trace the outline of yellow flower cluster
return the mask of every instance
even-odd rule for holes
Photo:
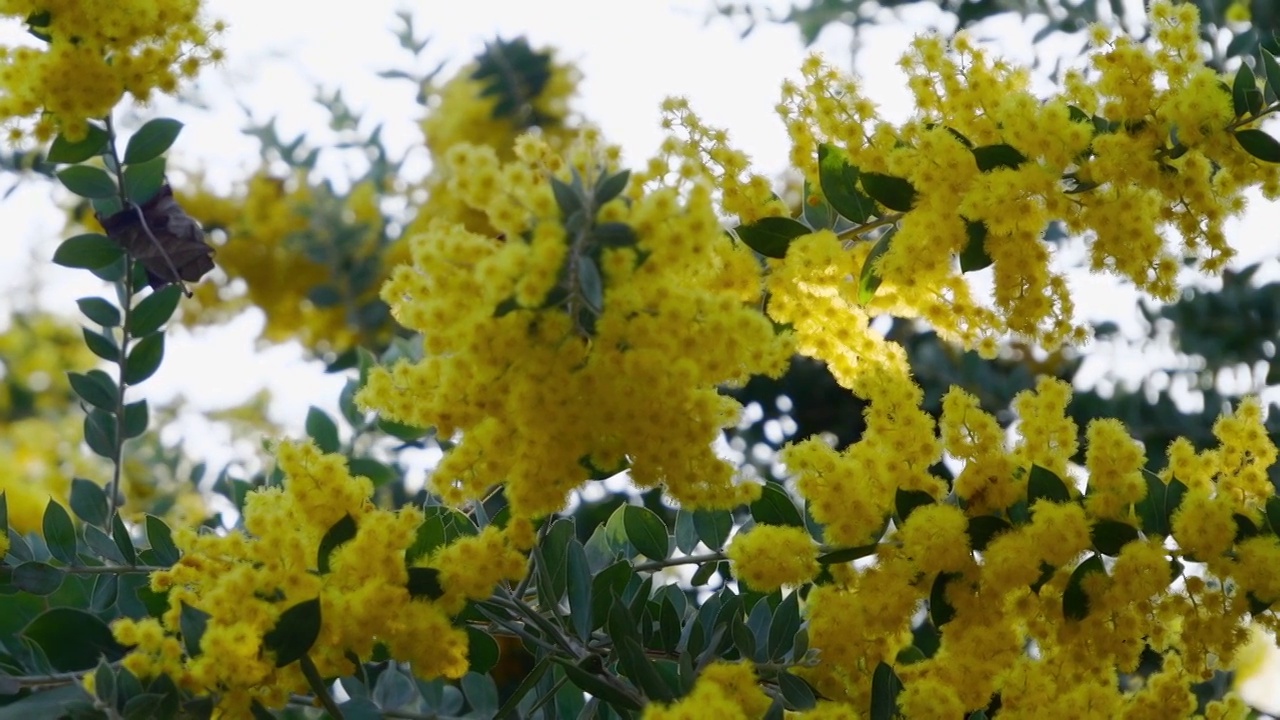
[[[485,216],[506,238],[479,235],[455,224],[437,223],[410,240],[413,264],[398,267],[382,293],[401,325],[424,334],[424,360],[374,371],[357,401],[393,420],[436,429],[445,438],[461,430],[461,443],[447,454],[433,475],[433,488],[453,504],[477,498],[504,482],[515,516],[537,517],[562,509],[568,494],[594,473],[629,466],[634,481],[643,487],[664,483],[672,497],[691,506],[733,506],[756,496],[759,486],[734,482],[732,466],[717,457],[709,445],[721,428],[737,421],[739,405],[716,391],[718,385],[743,382],[754,373],[780,373],[790,356],[790,345],[749,302],[760,302],[759,272],[748,249],[729,243],[719,227],[706,186],[698,183],[684,198],[670,187],[644,192],[632,182],[630,194],[607,201],[567,228],[552,190],[552,177],[571,188],[575,172],[583,188],[596,188],[608,174],[616,151],[601,146],[597,133],[587,131],[565,159],[531,136],[517,143],[518,160],[503,164],[489,147],[458,146],[448,153],[455,176],[450,188]],[[624,241],[612,247],[596,238],[605,227]]]
[[[183,306],[185,323],[220,322],[249,305],[261,309],[267,318],[261,337],[271,342],[297,341],[316,352],[340,352],[361,344],[381,346],[389,340],[391,329],[383,314],[374,319],[363,316],[360,310],[377,298],[378,287],[393,259],[383,241],[384,218],[380,209],[381,191],[370,179],[357,183],[344,195],[336,195],[326,186],[311,186],[303,172],[282,180],[263,170],[251,177],[243,189],[223,197],[195,184],[179,192],[185,210],[210,230],[217,247],[218,268],[226,275],[226,282],[197,284],[194,298]],[[314,292],[324,285],[333,289],[331,301],[320,302]],[[372,276],[358,289],[339,285],[354,282],[361,272]]]
[[[666,706],[651,704],[646,707],[642,716],[643,720],[699,720],[703,718],[716,718],[726,720],[748,720],[764,717],[771,704],[771,700],[758,685],[753,668],[749,664],[716,662],[708,666],[698,677],[692,690],[677,702]]]
[[[1233,656],[1248,640],[1249,619],[1274,629],[1275,616],[1257,610],[1280,598],[1280,542],[1269,532],[1241,538],[1241,515],[1255,528],[1267,522],[1262,510],[1272,491],[1264,470],[1276,460],[1276,449],[1266,434],[1257,401],[1247,401],[1216,424],[1219,446],[1196,454],[1183,440],[1173,446],[1166,480],[1189,488],[1170,522],[1176,546],[1138,532],[1138,507],[1148,493],[1142,454],[1118,422],[1095,420],[1088,430],[1089,498],[1057,502],[1041,497],[1029,507],[1029,518],[1018,519],[1015,505],[1027,496],[1029,467],[1061,468],[1073,496],[1065,464],[1076,453],[1075,428],[1064,414],[1070,390],[1059,381],[1043,381],[1016,399],[1020,441],[1008,448],[993,418],[982,411],[973,397],[954,388],[944,400],[940,434],[947,453],[966,463],[954,486],[961,505],[929,504],[916,508],[865,570],[832,567],[836,583],[813,588],[807,603],[811,644],[823,660],[804,674],[826,695],[862,708],[869,699],[872,672],[880,661],[893,664],[906,689],[898,702],[908,717],[933,715],[929,708],[946,708],[946,717],[981,709],[998,692],[1004,714],[1033,717],[1052,702],[1070,716],[1153,718],[1183,716],[1196,707],[1189,686],[1231,666]],[[848,507],[863,514],[857,467],[811,440],[786,451],[809,462],[798,467],[800,488],[807,494],[817,478],[847,477]],[[939,649],[929,658],[908,665],[894,661],[912,642],[912,616],[926,598],[942,635]],[[1131,534],[1106,565],[1093,556],[1096,530],[1105,522],[1131,525]],[[1163,657],[1163,667],[1140,688],[1125,690],[1119,674],[1135,672],[1145,647]],[[980,519],[1001,524],[993,537],[971,549],[972,530]],[[1205,563],[1195,575],[1182,570],[1180,563]],[[1230,716],[1238,704],[1225,703],[1215,711]]]
[[[231,717],[247,716],[253,700],[269,707],[281,707],[293,692],[307,692],[308,685],[296,662],[277,668],[274,655],[264,641],[288,608],[319,599],[322,627],[308,655],[322,675],[331,676],[353,672],[350,654],[367,659],[380,642],[395,658],[411,662],[415,673],[422,678],[459,677],[467,670],[467,638],[438,603],[410,597],[405,552],[414,542],[424,515],[412,506],[393,512],[376,508],[369,499],[373,487],[367,478],[350,476],[340,455],[323,455],[312,445],[283,444],[278,447],[277,460],[285,475],[284,487],[258,491],[248,496],[244,510],[244,530],[220,536],[179,529],[174,538],[183,555],[176,566],[152,575],[152,589],[168,593],[169,608],[161,619],[119,620],[112,627],[118,641],[133,646],[123,665],[142,679],[166,673],[187,691],[218,696],[220,710]],[[193,638],[179,638],[185,606],[209,615],[197,652],[182,644]],[[321,540],[344,517],[354,521],[354,535],[323,560],[320,556]]]
[[[805,528],[788,526],[758,525],[748,532],[738,535],[729,546],[727,552],[728,559],[733,563],[735,576],[746,583],[753,590],[763,592],[773,592],[785,585],[796,586],[811,581],[818,573],[820,568],[817,560],[818,549]]]
[[[82,139],[88,130],[87,120],[105,117],[127,92],[145,104],[155,92],[174,93],[182,79],[194,77],[203,65],[221,60],[223,51],[213,44],[213,38],[225,28],[221,22],[208,23],[200,17],[200,0],[124,0],[108,3],[86,3],[75,0],[5,0],[0,3],[0,15],[21,19],[44,44],[41,48],[28,45],[0,47],[0,119],[7,123],[9,140],[18,142],[29,134],[42,143],[61,130],[71,140]]]

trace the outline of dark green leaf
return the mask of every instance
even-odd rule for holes
[[[84,532],[86,544],[95,556],[114,564],[127,564],[117,545],[105,532],[97,527],[90,525],[85,528]]]
[[[109,460],[114,460],[116,454],[115,441],[117,424],[115,416],[103,410],[96,408],[91,408],[86,414],[84,422],[84,430],[85,442],[93,452]]]
[[[69,607],[56,607],[45,612],[31,621],[21,634],[42,649],[54,669],[62,673],[92,669],[104,655],[110,663],[123,657],[125,649],[115,641],[109,628],[104,621],[85,611]]]
[[[348,463],[350,473],[355,476],[362,476],[368,478],[376,488],[394,480],[399,476],[394,469],[382,462],[369,458],[352,458]]]
[[[480,629],[470,626],[466,626],[468,638],[468,660],[470,671],[482,674],[488,673],[498,662],[500,654],[500,649],[494,638]]]
[[[958,573],[948,573],[944,572],[938,574],[932,585],[929,598],[929,607],[930,619],[935,628],[941,628],[953,619],[956,613],[955,609],[947,598],[946,593],[947,587],[953,582],[960,580],[963,576]]]
[[[86,345],[93,354],[111,363],[117,362],[119,358],[119,346],[112,335],[106,335],[86,328],[82,328],[82,334]]]
[[[604,290],[602,277],[595,261],[590,257],[583,256],[578,259],[577,267],[578,273],[578,284],[584,299],[591,310],[598,313],[603,310],[603,294]]]
[[[626,505],[622,512],[622,527],[626,528],[627,539],[641,554],[651,560],[666,560],[668,543],[667,527],[653,510],[635,505]]]
[[[1250,112],[1249,102],[1247,95],[1250,90],[1257,91],[1257,83],[1251,67],[1247,62],[1242,62],[1235,76],[1232,88],[1233,109],[1237,118],[1243,117]]]
[[[82,399],[93,406],[109,412],[115,412],[118,393],[118,389],[106,374],[101,371],[92,371],[86,374],[67,372],[69,382],[73,391]]]
[[[905,490],[898,488],[895,495],[895,509],[900,526],[905,523],[912,512],[919,507],[936,503],[934,499],[928,492],[916,490]]]
[[[635,574],[627,560],[621,560],[603,569],[592,578],[591,598],[592,608],[592,629],[600,628],[606,623],[613,598],[620,596],[630,580]]]
[[[717,571],[719,566],[719,562],[706,562],[699,566],[690,580],[691,584],[695,587],[699,587],[706,584]]]
[[[799,221],[786,217],[766,217],[748,225],[739,225],[735,230],[739,238],[754,251],[764,256],[774,258],[784,258],[791,242],[797,238],[812,232],[809,228]]]
[[[853,223],[860,224],[867,222],[875,211],[875,204],[858,189],[859,170],[851,164],[848,153],[835,146],[824,143],[819,146],[818,154],[819,164],[819,180],[823,195],[835,210]]]
[[[123,255],[122,249],[105,235],[97,233],[86,233],[74,236],[62,242],[54,253],[53,262],[64,267],[84,269],[95,269],[105,267],[119,260]]]
[[[803,516],[785,489],[779,483],[765,483],[759,498],[750,505],[750,510],[753,518],[760,524],[799,527],[804,528]]]
[[[119,575],[109,574],[98,575],[94,582],[89,607],[91,611],[99,614],[113,610],[118,602]]]
[[[137,385],[151,377],[160,366],[164,355],[164,334],[151,334],[141,339],[129,352],[124,371],[125,382],[129,385]]]
[[[792,648],[796,634],[800,628],[801,623],[798,592],[790,592],[774,610],[768,633],[768,658],[777,661],[782,661]]]
[[[13,569],[11,580],[13,587],[34,595],[45,596],[51,595],[59,589],[65,576],[64,571],[42,562],[34,561],[29,561],[20,564]]]
[[[108,499],[102,487],[86,479],[77,477],[72,480],[70,496],[70,504],[73,511],[80,519],[89,524],[100,527],[105,527],[108,514]]]
[[[593,227],[591,234],[592,238],[603,247],[630,247],[635,245],[638,240],[636,233],[628,224],[619,222],[606,222]]]
[[[677,510],[674,533],[676,547],[681,553],[689,554],[695,549],[699,540],[691,511],[684,509]]]
[[[637,640],[631,637],[624,637],[620,641],[615,640],[614,648],[619,657],[619,668],[624,676],[633,681],[648,698],[657,702],[665,703],[673,701],[676,695],[659,672],[652,661],[646,656],[643,648]]]
[[[104,659],[100,659],[94,673],[94,691],[96,696],[105,705],[109,707],[115,707],[117,698],[116,677],[113,668]]]
[[[309,651],[319,634],[321,626],[321,607],[319,598],[300,602],[281,613],[275,627],[263,636],[263,648],[276,654],[275,667],[284,667],[302,658]]]
[[[986,225],[980,221],[966,221],[966,232],[968,240],[966,245],[959,257],[961,272],[972,272],[981,270],[993,264],[993,260],[986,251],[985,242],[988,232]]]
[[[1091,536],[1094,547],[1103,555],[1116,556],[1125,545],[1139,538],[1139,530],[1126,522],[1110,520],[1100,520],[1092,527]]]
[[[43,529],[44,539],[52,556],[57,559],[69,565],[75,563],[77,559],[77,539],[73,523],[66,509],[56,501],[51,499],[46,506],[43,518]]]
[[[95,297],[79,298],[76,303],[83,314],[95,323],[108,328],[118,326],[121,321],[121,315],[119,309],[103,298]]]
[[[1070,502],[1071,496],[1070,491],[1064,481],[1055,473],[1039,465],[1033,465],[1029,474],[1027,502],[1029,506],[1033,505],[1036,501],[1043,498],[1056,503]]]
[[[424,597],[430,600],[438,599],[444,595],[444,591],[439,581],[439,569],[414,567],[408,569],[408,578],[407,589],[411,598],[417,598]]]
[[[103,170],[96,167],[81,165],[74,165],[58,171],[56,175],[61,183],[71,192],[84,198],[107,198],[117,194],[117,188],[111,177]]]
[[[66,140],[65,135],[59,134],[53,141],[46,157],[46,162],[73,164],[82,162],[107,150],[108,134],[105,129],[91,122],[88,126],[88,133],[84,139],[73,142]]]
[[[995,516],[977,516],[969,519],[967,532],[970,538],[972,549],[979,552],[983,551],[996,536],[1012,528],[1011,524],[1002,518]]]
[[[322,453],[336,453],[340,447],[339,433],[337,425],[324,411],[312,405],[308,411],[305,422],[305,427],[307,434],[315,443]]]
[[[170,566],[178,562],[180,554],[173,541],[171,531],[162,519],[148,514],[145,518],[145,526],[146,534],[151,550],[155,555],[158,563],[165,566]]]
[[[721,550],[727,540],[733,525],[732,515],[726,511],[695,510],[692,515],[697,534],[703,544],[713,551]]]
[[[147,430],[149,415],[147,400],[141,400],[124,406],[124,435],[126,439],[140,436]]]
[[[630,170],[624,170],[618,173],[608,176],[599,182],[595,189],[594,202],[596,207],[600,207],[620,195],[625,189],[629,180]]]
[[[1095,573],[1105,573],[1105,567],[1100,555],[1095,554],[1086,559],[1073,571],[1063,592],[1063,608],[1064,616],[1073,620],[1082,620],[1088,615],[1090,607],[1090,600],[1083,586],[1084,579],[1089,575]]]
[[[210,614],[192,606],[183,601],[181,606],[179,619],[183,645],[187,655],[193,658],[198,657],[201,653],[200,643],[207,626]]]
[[[169,118],[155,118],[144,124],[130,139],[125,150],[124,161],[127,164],[143,163],[158,157],[168,150],[173,143],[183,127],[182,122]]]
[[[899,713],[897,698],[904,688],[902,683],[891,666],[882,661],[878,664],[873,673],[869,716],[871,720],[893,720],[898,717]]]
[[[888,251],[891,241],[897,230],[897,226],[895,225],[882,234],[878,239],[865,260],[860,272],[858,300],[864,305],[873,299],[876,291],[882,282],[882,278],[877,267],[877,260]]]
[[[863,189],[867,195],[888,209],[903,212],[909,211],[915,203],[916,190],[907,180],[879,173],[863,171],[860,177]]]
[[[779,690],[788,710],[799,711],[812,709],[817,703],[815,692],[806,681],[788,672],[784,671],[778,675],[777,679]]]
[[[1280,163],[1280,142],[1260,129],[1243,129],[1235,132],[1235,138],[1244,150],[1254,157],[1265,162]]]
[[[337,287],[330,285],[318,285],[310,289],[307,293],[307,299],[317,308],[323,309],[338,306],[343,300],[343,295]]]
[[[112,538],[123,557],[126,564],[134,564],[136,561],[136,552],[132,540],[120,515],[116,514],[112,520]]]
[[[330,571],[330,559],[332,554],[337,548],[355,537],[357,532],[357,525],[354,519],[349,513],[345,513],[342,518],[335,522],[326,532],[320,543],[318,550],[317,563],[318,571],[322,576]]]
[[[576,636],[583,641],[589,639],[592,628],[592,577],[584,546],[575,538],[570,540],[566,549],[567,591],[571,622]]]
[[[1267,499],[1265,507],[1265,513],[1268,525],[1274,535],[1280,536],[1280,496],[1274,495]]]
[[[142,337],[156,331],[170,319],[178,304],[182,291],[181,286],[177,284],[171,284],[153,292],[141,301],[132,309],[130,319],[130,333],[136,337]]]
[[[819,555],[817,559],[819,563],[824,565],[833,564],[840,564],[867,557],[876,553],[878,546],[876,543],[863,546],[859,546],[834,550]]]
[[[1262,66],[1264,70],[1266,99],[1271,102],[1276,102],[1280,95],[1280,63],[1278,63],[1276,57],[1265,48],[1261,48],[1261,58]]]
[[[168,696],[157,693],[142,693],[131,697],[124,705],[124,720],[150,720],[172,716],[172,712],[163,711]],[[256,714],[253,720],[258,720]],[[274,720],[274,716],[270,717]]]
[[[975,158],[979,170],[985,172],[1001,168],[1015,169],[1027,161],[1026,157],[1013,146],[1006,144],[991,145],[976,147],[971,150]]]
[[[130,201],[138,205],[145,205],[155,197],[165,182],[166,161],[165,157],[158,157],[146,162],[128,165],[123,172],[124,187],[126,195]]]
[[[557,178],[551,177],[550,181],[556,202],[561,212],[561,218],[566,219],[582,209],[582,199],[578,192],[570,185],[565,183]]]
[[[626,693],[600,677],[558,656],[553,656],[553,660],[559,664],[563,669],[570,682],[585,692],[605,702],[629,710],[638,711],[643,707]]]

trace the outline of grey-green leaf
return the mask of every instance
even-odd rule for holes
[[[126,148],[124,159],[125,164],[144,163],[159,156],[169,149],[182,129],[183,123],[170,118],[156,118],[145,123],[130,139]]]

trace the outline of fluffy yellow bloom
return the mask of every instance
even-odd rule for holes
[[[764,592],[773,592],[785,585],[794,586],[810,581],[820,570],[817,560],[818,548],[804,528],[787,526],[758,525],[748,532],[737,535],[727,549],[728,558],[733,564],[735,575],[753,589]]]
[[[708,666],[697,679],[691,692],[680,700],[668,706],[649,704],[642,715],[644,720],[697,720],[710,717],[732,720],[740,718],[744,720],[763,717],[770,707],[771,700],[758,685],[754,671],[749,664],[716,662]]]

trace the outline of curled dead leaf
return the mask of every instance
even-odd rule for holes
[[[106,218],[98,217],[108,236],[146,269],[149,284],[154,290],[180,281],[197,282],[214,267],[212,247],[205,242],[204,233],[199,223],[188,215],[174,197],[171,187],[166,182],[152,199],[141,205],[127,208]]]

